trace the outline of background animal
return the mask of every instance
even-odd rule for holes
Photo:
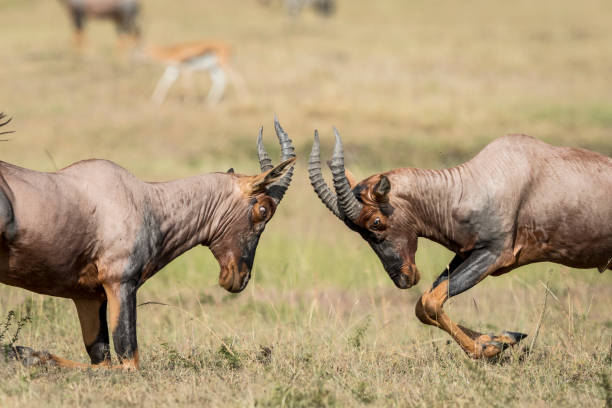
[[[336,10],[336,0],[283,0],[284,5],[289,15],[298,16],[306,6],[310,6],[319,14],[325,16],[332,16]],[[259,3],[266,6],[270,6],[273,3],[280,3],[272,0],[259,0]]]
[[[85,24],[87,18],[92,18],[112,20],[114,22],[121,41],[126,37],[136,42],[140,35],[140,29],[137,19],[141,8],[139,0],[60,0],[70,15],[75,31],[75,46],[82,47],[84,41],[84,37],[83,33]]]
[[[527,335],[506,331],[499,335],[482,334],[455,323],[444,313],[443,306],[448,299],[469,289],[489,275],[497,276],[529,263],[549,261],[576,268],[612,269],[612,204],[612,158],[582,149],[554,147],[526,135],[508,135],[492,142],[468,162],[449,169],[429,170],[402,168],[372,175],[359,183],[345,173],[343,146],[339,135],[334,128],[336,139],[333,158],[329,164],[333,175],[335,194],[330,191],[321,174],[318,132],[315,138],[309,162],[309,175],[312,186],[324,205],[351,229],[359,233],[379,257],[385,269],[397,287],[407,289],[418,283],[420,276],[415,259],[418,237],[425,237],[444,246],[456,254],[448,266],[417,302],[416,315],[423,323],[441,328],[453,337],[471,358],[492,357],[523,339]]]
[[[467,161],[499,135],[524,132],[553,145],[580,147],[612,156],[611,121],[612,2],[595,0],[442,2],[391,0],[380,2],[361,0],[339,1],[335,16],[323,20],[308,10],[296,25],[283,13],[261,7],[256,1],[146,0],[146,43],[170,44],[181,39],[222,39],[235,49],[231,64],[243,75],[253,99],[249,102],[229,94],[214,110],[180,100],[171,90],[161,110],[148,99],[164,68],[153,64],[119,64],[108,57],[116,47],[113,24],[88,25],[92,52],[82,59],[66,52],[66,15],[56,1],[0,1],[0,69],[4,110],[12,116],[10,141],[0,143],[0,159],[28,168],[49,172],[85,157],[103,157],[123,165],[142,180],[168,180],[235,167],[248,175],[258,172],[253,139],[262,119],[276,111],[300,154],[292,184],[259,243],[251,281],[241,294],[230,294],[218,285],[218,263],[207,248],[197,247],[174,260],[138,290],[138,330],[141,366],[139,373],[93,373],[51,368],[26,370],[0,361],[0,407],[82,405],[212,406],[251,405],[406,406],[509,405],[605,406],[604,374],[609,373],[612,272],[581,271],[553,263],[528,264],[498,279],[489,278],[444,304],[444,310],[460,324],[485,334],[515,329],[530,335],[517,346],[503,352],[499,362],[471,361],[447,334],[414,318],[414,305],[446,266],[454,253],[428,239],[419,239],[416,261],[422,278],[411,290],[398,290],[381,267],[381,262],[360,236],[333,217],[312,191],[306,172],[314,127],[342,129],[346,162],[358,181],[381,170],[407,165],[429,169],[448,168]],[[20,319],[30,316],[15,342],[82,362],[85,358],[73,302],[0,284],[0,324],[14,310],[14,321],[0,344],[10,343]],[[323,159],[331,159],[334,141],[330,130],[320,139]],[[193,75],[199,89],[207,90],[208,75]],[[266,144],[273,159],[279,157],[278,146]],[[330,184],[330,172],[323,162],[323,175]]]
[[[224,95],[227,83],[231,79],[241,97],[246,95],[246,90],[243,79],[230,65],[229,61],[231,53],[229,45],[220,42],[198,41],[163,47],[149,46],[136,50],[136,57],[151,60],[166,66],[165,70],[158,82],[152,95],[152,100],[158,104],[162,104],[170,88],[179,77],[183,75],[188,87],[193,87],[194,82],[192,76],[194,72],[204,71],[209,73],[211,85],[206,100],[209,105],[213,105],[219,102]]]
[[[54,173],[40,173],[2,162],[0,168],[0,282],[42,294],[72,299],[76,307],[86,350],[94,366],[111,366],[109,328],[118,359],[123,368],[139,368],[139,358],[136,332],[137,290],[147,280],[179,255],[198,245],[209,246],[220,266],[219,284],[232,293],[243,291],[249,281],[259,238],[290,184],[295,156],[291,141],[275,118],[275,127],[282,151],[282,163],[274,167],[263,146],[261,130],[258,140],[258,153],[262,173],[255,176],[239,175],[233,172],[205,174],[164,183],[144,183],[113,162],[101,160],[80,161]],[[35,352],[28,348],[17,346],[10,349],[17,358],[28,364],[50,363],[64,367],[89,367],[45,352]]]

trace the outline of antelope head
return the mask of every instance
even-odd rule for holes
[[[394,201],[394,195],[389,173],[376,174],[358,183],[354,181],[350,173],[345,172],[342,141],[335,127],[335,145],[332,160],[328,162],[333,178],[335,193],[331,191],[322,176],[321,170],[319,137],[316,129],[308,167],[309,177],[314,190],[327,208],[351,229],[359,233],[368,243],[378,256],[387,272],[397,287],[405,289],[417,283],[420,277],[414,261],[417,243],[417,236]]]
[[[262,138],[263,128],[260,129],[257,144],[257,148],[261,173],[255,176],[239,175],[231,169],[226,173],[232,179],[234,187],[231,200],[223,207],[222,221],[218,221],[214,238],[207,244],[220,265],[220,270],[219,282],[222,287],[233,293],[242,291],[248,283],[259,239],[266,225],[273,216],[291,181],[296,156],[291,140],[275,117],[275,130],[281,146],[282,163],[274,167],[263,145]]]

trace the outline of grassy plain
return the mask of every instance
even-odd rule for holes
[[[294,183],[260,242],[251,283],[241,295],[230,295],[217,286],[218,266],[206,248],[195,248],[167,267],[139,290],[139,303],[159,302],[140,306],[138,326],[142,368],[139,372],[87,372],[21,367],[0,362],[0,406],[411,406],[577,406],[612,405],[612,275],[547,264],[528,266],[503,277],[486,279],[475,288],[447,303],[446,309],[455,320],[485,332],[507,329],[529,333],[524,346],[530,346],[541,318],[541,327],[530,355],[521,347],[507,351],[499,362],[472,362],[444,332],[420,324],[412,312],[416,300],[448,263],[452,255],[435,244],[421,241],[417,262],[424,276],[418,286],[407,291],[396,290],[368,246],[334,219],[312,193],[305,172],[313,128],[321,129],[325,155],[331,155],[331,126],[336,124],[344,138],[348,166],[359,177],[398,166],[445,167],[463,162],[494,138],[510,132],[527,133],[552,143],[579,146],[612,155],[612,4],[608,1],[462,1],[340,0],[337,16],[324,20],[308,12],[294,21],[277,8],[260,8],[257,1],[146,0],[143,19],[146,42],[164,44],[199,39],[222,39],[234,47],[234,67],[244,76],[251,98],[241,98],[233,91],[214,109],[202,105],[208,79],[198,79],[200,90],[174,88],[161,108],[147,100],[162,69],[159,65],[133,62],[116,54],[113,27],[93,21],[88,28],[89,47],[82,56],[71,50],[68,18],[55,0],[1,0],[0,5],[0,108],[14,117],[12,141],[1,144],[0,159],[47,172],[87,157],[112,159],[146,180],[163,180],[232,167],[243,173],[256,173],[255,135],[263,123],[269,150],[277,158],[278,150],[271,128],[275,112],[296,144],[300,158]],[[86,362],[74,306],[67,300],[40,296],[4,285],[0,289],[0,319],[11,310],[33,319],[20,331],[18,343]],[[550,289],[543,315],[546,282]]]

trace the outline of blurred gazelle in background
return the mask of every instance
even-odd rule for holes
[[[231,53],[230,46],[222,42],[212,41],[195,41],[162,47],[156,46],[142,46],[136,52],[136,57],[151,60],[163,64],[166,68],[156,86],[151,98],[157,104],[163,103],[170,88],[182,74],[185,78],[188,86],[193,88],[192,73],[199,71],[208,72],[211,82],[211,86],[206,98],[208,104],[213,105],[219,102],[224,95],[228,81],[232,82],[241,96],[247,94],[243,79],[229,64]]]

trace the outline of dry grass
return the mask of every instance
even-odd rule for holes
[[[460,163],[496,136],[511,132],[528,133],[554,143],[587,147],[612,156],[612,26],[608,23],[612,5],[606,1],[516,1],[505,4],[475,0],[462,2],[340,0],[338,16],[323,20],[307,12],[299,21],[287,18],[279,10],[259,8],[255,0],[202,1],[181,0],[180,5],[160,0],[146,0],[144,21],[147,41],[163,44],[203,38],[222,38],[235,48],[234,66],[245,78],[252,98],[242,100],[232,90],[217,108],[205,108],[201,100],[207,85],[206,77],[199,80],[202,90],[182,90],[178,85],[160,109],[147,100],[162,69],[158,66],[132,62],[116,54],[112,26],[93,22],[89,28],[89,48],[82,57],[72,53],[66,16],[54,0],[4,0],[0,5],[0,71],[4,111],[14,117],[12,141],[2,144],[0,159],[47,172],[85,157],[111,158],[143,178],[160,180],[233,167],[248,174],[257,171],[254,145],[257,128],[263,123],[270,151],[278,153],[271,130],[274,111],[297,145],[301,160],[294,183],[260,243],[252,282],[240,296],[226,294],[216,283],[218,267],[206,248],[195,249],[174,262],[141,289],[138,302],[156,301],[170,305],[144,305],[139,308],[139,337],[143,368],[138,373],[69,371],[0,364],[0,406],[327,406],[524,405],[611,405],[612,275],[545,264],[527,267],[500,278],[490,278],[447,304],[451,317],[481,331],[517,330],[534,335],[542,310],[547,280],[552,290],[532,354],[520,348],[508,351],[500,362],[470,362],[442,331],[422,326],[414,316],[414,302],[450,260],[450,254],[432,243],[422,242],[416,259],[424,275],[417,287],[405,292],[395,289],[368,246],[329,215],[310,190],[304,169],[314,127],[321,129],[326,156],[331,146],[331,125],[336,124],[345,138],[348,165],[358,177],[401,165],[437,167]],[[0,287],[0,319],[11,310],[33,319],[20,332],[19,344],[52,351],[65,357],[86,361],[76,317],[71,301],[40,296],[7,286]]]

